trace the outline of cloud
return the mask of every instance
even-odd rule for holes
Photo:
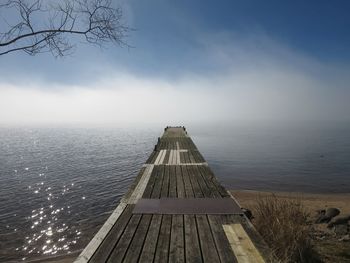
[[[348,101],[350,97],[348,66],[324,63],[276,42],[265,36],[253,37],[238,40],[233,35],[223,35],[199,38],[198,42],[203,53],[202,63],[211,63],[213,70],[204,72],[186,71],[174,78],[157,77],[153,75],[148,77],[138,75],[127,69],[117,70],[111,66],[104,70],[105,74],[92,83],[79,85],[59,84],[52,86],[49,82],[29,81],[27,85],[0,83],[0,123],[84,123],[113,124],[123,122],[160,122],[177,124],[207,121],[265,120],[350,120],[350,107]]]

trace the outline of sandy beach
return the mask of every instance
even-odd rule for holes
[[[348,214],[350,213],[350,193],[338,194],[319,194],[307,193],[285,192],[269,192],[246,190],[231,190],[232,195],[235,197],[242,207],[251,208],[254,206],[258,198],[266,197],[272,194],[279,198],[286,199],[300,199],[304,206],[309,211],[311,215],[315,213],[316,210],[320,209],[324,209],[330,207],[335,207],[340,209],[341,213]]]

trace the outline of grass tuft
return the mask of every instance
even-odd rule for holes
[[[272,250],[275,256],[283,263],[296,262],[321,262],[318,255],[313,246],[311,238],[312,230],[310,224],[308,224],[308,215],[300,200],[291,200],[279,199],[274,195],[262,198],[259,198],[254,209],[254,225],[263,238]]]

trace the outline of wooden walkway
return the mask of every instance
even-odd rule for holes
[[[159,138],[154,150],[127,193],[110,217],[76,260],[77,263],[88,262],[253,262],[267,262],[268,250],[248,220],[242,213],[236,202],[232,197],[217,180],[184,128],[180,127],[170,127],[165,129],[163,136]]]

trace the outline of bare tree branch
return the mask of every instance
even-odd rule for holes
[[[0,6],[0,11],[4,10],[17,13],[18,22],[12,23],[6,21],[8,28],[4,32],[0,32],[0,55],[3,55],[19,51],[23,51],[30,55],[35,55],[39,53],[50,52],[57,57],[65,56],[70,53],[75,45],[72,43],[75,38],[72,36],[83,36],[83,40],[88,43],[101,46],[109,42],[122,46],[129,46],[126,41],[127,36],[131,29],[123,23],[123,15],[121,7],[113,7],[111,0],[6,0]]]

